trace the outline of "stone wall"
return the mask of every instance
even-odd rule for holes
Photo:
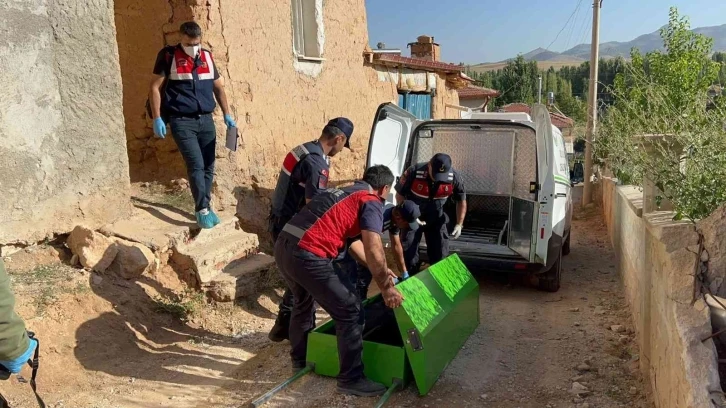
[[[659,212],[642,215],[642,192],[631,186],[618,186],[613,179],[603,178],[601,188],[603,210],[611,241],[618,257],[619,271],[623,279],[627,298],[633,317],[641,352],[640,361],[642,371],[652,386],[656,407],[711,407],[710,392],[721,392],[714,342],[702,340],[711,334],[710,311],[701,298],[694,302],[694,269],[696,265],[698,248],[698,236],[692,223],[672,221],[673,213]]]
[[[324,62],[299,62],[293,55],[291,2],[223,0],[150,2],[143,0],[116,0],[115,5],[124,89],[124,107],[132,180],[165,180],[184,175],[183,162],[170,136],[161,142],[153,138],[150,121],[145,117],[145,103],[155,55],[164,44],[176,44],[178,25],[194,18],[204,29],[203,45],[213,52],[221,74],[225,78],[227,94],[244,140],[244,146],[233,154],[224,149],[224,126],[217,111],[218,138],[215,198],[217,208],[236,206],[247,230],[258,232],[264,229],[269,209],[269,196],[275,184],[282,158],[295,145],[318,138],[326,121],[337,116],[347,116],[356,124],[352,144],[354,152],[344,151],[332,160],[331,180],[336,181],[356,179],[362,173],[372,121],[378,104],[397,100],[396,85],[380,81],[373,67],[364,64],[363,53],[368,43],[366,14],[364,0],[325,0],[323,9],[324,35],[319,39],[323,45]],[[447,116],[445,104],[458,104],[456,91],[444,89],[445,78],[440,77],[441,86],[432,104],[436,117]]]
[[[0,99],[0,189],[0,244],[37,241],[55,233],[67,233],[78,222],[94,227],[102,225],[126,213],[129,208],[128,194],[129,182],[122,104],[122,89],[111,2],[104,0],[74,0],[57,2],[46,0],[7,0],[0,3],[0,26],[3,32],[0,43],[0,81],[3,85],[3,95]]]

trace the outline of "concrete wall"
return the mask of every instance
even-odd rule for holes
[[[368,42],[365,5],[363,0],[326,0],[322,9],[324,26],[323,51],[325,61],[320,63],[300,62],[293,55],[291,4],[286,2],[226,0],[149,2],[145,0],[115,0],[115,6],[124,90],[124,107],[132,180],[164,180],[185,175],[183,163],[171,136],[162,141],[153,138],[150,121],[146,118],[144,105],[156,53],[165,44],[176,44],[178,24],[193,19],[200,23],[204,31],[203,44],[213,52],[221,74],[225,77],[227,93],[245,143],[237,153],[230,153],[223,146],[224,126],[217,111],[218,139],[215,195],[217,208],[237,206],[240,217],[247,222],[246,229],[257,232],[263,228],[269,209],[269,196],[276,182],[282,158],[294,145],[317,138],[328,119],[338,116],[347,116],[356,124],[352,144],[354,152],[344,151],[332,160],[331,181],[348,180],[360,177],[363,169],[370,129],[377,105],[398,100],[396,85],[380,81],[374,68],[364,64],[363,53]],[[458,103],[456,92],[441,87],[434,101],[434,112],[443,117],[446,103]]]
[[[3,94],[0,100],[0,184],[0,244],[41,240],[51,234],[69,232],[76,223],[84,223],[92,227],[99,226],[124,214],[129,209],[128,196],[129,181],[122,106],[122,91],[111,2],[106,0],[6,0],[0,3],[0,25],[3,29],[0,38],[0,81],[3,85]]]
[[[633,317],[641,352],[640,367],[652,386],[656,407],[711,407],[709,392],[720,392],[716,351],[712,341],[700,341],[711,334],[709,309],[701,299],[693,302],[694,272],[697,258],[698,238],[693,223],[672,221],[673,212],[658,212],[642,215],[642,192],[631,186],[618,186],[613,179],[604,178],[601,187],[603,210],[611,241],[618,257],[619,269],[625,285],[626,295]]]

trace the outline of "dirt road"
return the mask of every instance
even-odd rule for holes
[[[587,214],[579,213],[574,225],[572,252],[564,262],[562,290],[555,294],[538,292],[530,282],[474,271],[480,284],[480,302],[481,324],[442,376],[430,394],[419,398],[413,385],[394,396],[388,405],[394,407],[461,407],[472,406],[503,407],[647,407],[638,369],[638,353],[614,260],[603,224],[596,209]],[[229,384],[209,402],[235,407],[231,399],[244,402],[288,375],[287,347],[275,345],[257,356],[254,364],[237,372],[234,376],[242,383]],[[269,403],[269,407],[368,407],[374,405],[375,399],[346,397],[335,394],[333,379],[311,376],[303,379]]]
[[[124,408],[129,407],[241,407],[289,376],[288,343],[272,344],[266,339],[279,293],[267,293],[242,305],[204,305],[187,324],[158,311],[158,298],[179,284],[169,281],[173,275],[155,276],[132,282],[108,276],[102,277],[67,267],[37,267],[17,258],[8,263],[15,276],[20,312],[43,340],[40,388],[50,407]],[[413,385],[395,395],[387,405],[393,407],[648,407],[638,371],[638,354],[608,238],[597,209],[576,215],[571,255],[564,259],[562,289],[555,294],[538,292],[531,282],[473,271],[480,284],[480,325],[428,395],[420,398]],[[335,392],[335,380],[309,375],[278,395],[267,407],[372,407],[377,399],[341,396]],[[13,408],[36,406],[28,387],[12,382],[0,385],[0,393],[9,397]],[[49,281],[39,293],[38,279]]]

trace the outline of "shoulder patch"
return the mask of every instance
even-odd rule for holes
[[[320,172],[320,176],[318,180],[318,188],[321,189],[326,189],[327,187],[329,175],[329,171],[326,169],[321,169]]]

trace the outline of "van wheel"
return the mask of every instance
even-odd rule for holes
[[[548,271],[544,273],[539,276],[538,285],[539,290],[549,292],[556,292],[560,289],[561,273],[561,269],[562,253],[558,257],[553,266]]]
[[[565,256],[570,254],[571,248],[570,249],[571,236],[572,232],[570,231],[565,242],[564,243],[562,249],[562,254],[565,255]]]

